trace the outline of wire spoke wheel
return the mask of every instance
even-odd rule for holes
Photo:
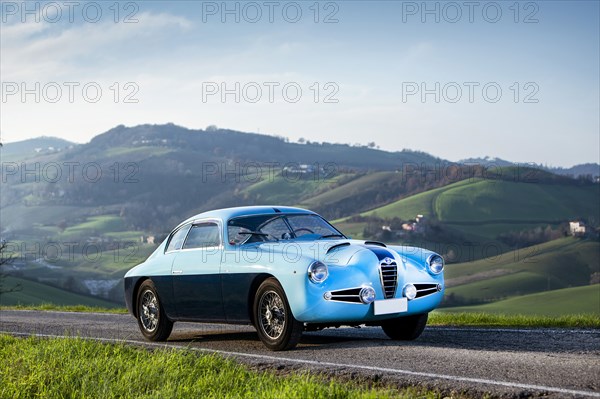
[[[282,299],[275,291],[267,291],[261,296],[259,305],[260,319],[260,327],[266,335],[273,339],[279,338],[283,333],[286,321],[286,316]]]
[[[145,337],[152,341],[162,341],[168,339],[173,327],[173,323],[168,317],[161,304],[159,295],[156,288],[151,280],[145,280],[139,287],[137,298],[137,317],[140,330]]]
[[[159,314],[158,302],[156,297],[152,291],[147,290],[141,295],[139,318],[140,316],[140,321],[144,329],[145,329],[149,332],[153,332],[158,326]]]
[[[288,302],[284,291],[279,282],[273,278],[267,278],[259,287],[255,295],[253,310],[253,320],[260,339],[269,349],[277,351],[290,349],[296,346],[302,334],[304,327],[303,323],[297,321],[294,317]]]

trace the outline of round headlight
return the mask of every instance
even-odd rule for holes
[[[415,286],[412,284],[407,284],[406,286],[405,284],[403,291],[403,295],[409,300],[411,300],[415,298],[417,294],[417,290]]]
[[[444,267],[444,261],[442,257],[436,254],[433,254],[428,257],[427,262],[428,267],[431,273],[436,274],[438,274],[442,272]]]
[[[319,261],[314,261],[308,268],[308,276],[310,280],[314,283],[320,283],[326,280],[328,276],[328,270],[327,266],[323,263]]]
[[[362,288],[359,294],[360,295],[360,299],[364,304],[368,304],[372,303],[375,299],[375,291],[372,287],[368,286]]]

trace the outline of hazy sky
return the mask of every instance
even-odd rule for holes
[[[479,2],[366,1],[150,2],[14,2],[2,1],[0,35],[0,78],[2,85],[0,128],[3,143],[49,134],[82,143],[117,125],[170,122],[192,128],[219,127],[319,141],[365,144],[373,141],[386,150],[414,149],[452,160],[481,156],[495,156],[518,162],[535,162],[558,166],[600,161],[599,1]]]

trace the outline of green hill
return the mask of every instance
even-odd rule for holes
[[[583,186],[558,184],[525,183],[496,180],[475,179],[462,181],[437,189],[418,194],[361,214],[392,218],[396,216],[405,219],[413,218],[417,214],[423,214],[449,224],[463,224],[470,223],[483,224],[514,223],[533,223],[564,220],[582,217],[597,221],[600,214],[599,200],[600,196],[600,186],[591,184]]]
[[[17,142],[9,143],[3,143],[2,150],[2,162],[22,161],[24,159],[30,158],[42,155],[51,154],[70,149],[78,145],[78,144],[59,138],[42,136],[37,138],[29,139]]]
[[[389,218],[398,217],[405,220],[413,219],[416,215],[420,214],[431,217],[437,217],[435,205],[436,199],[446,191],[466,186],[471,185],[473,181],[465,180],[450,185],[421,193],[399,200],[378,208],[360,214],[363,216],[371,216],[375,215],[384,218]]]
[[[404,190],[401,173],[386,171],[374,171],[376,172],[358,175],[355,179],[344,182],[328,190],[300,201],[299,206],[319,212],[327,217],[334,218],[372,208],[374,204],[383,204],[399,197]]]
[[[440,253],[451,263],[472,261],[508,251],[518,246],[530,245],[561,236],[567,227],[567,222],[573,220],[586,220],[593,224],[600,219],[600,185],[557,177],[541,171],[536,182],[516,182],[511,179],[504,180],[484,179],[468,179],[416,194],[361,213],[354,217],[344,217],[333,222],[342,231],[356,238],[366,238],[425,247]],[[374,236],[382,225],[389,225],[392,219],[398,218],[404,221],[414,220],[417,215],[425,215],[433,227],[421,234],[401,232],[398,222],[394,229],[397,233],[382,237]],[[370,233],[364,233],[368,226]]]
[[[448,265],[445,273],[447,290],[445,302],[447,306],[466,304],[477,304],[546,291],[589,285],[594,275],[600,273],[600,242],[568,238],[564,238],[535,246],[507,252],[493,258],[488,258],[466,263]]]
[[[19,283],[22,288],[20,291],[2,294],[0,298],[0,305],[4,306],[27,305],[39,305],[47,303],[58,305],[82,305],[94,307],[115,308],[121,305],[98,298],[78,294],[32,281],[11,277],[7,277],[3,287],[12,287]]]
[[[421,213],[437,225],[420,236],[390,234],[388,242],[400,242],[430,248],[457,262],[483,258],[490,255],[485,246],[493,243],[493,249],[503,253],[516,246],[502,235],[517,233],[578,218],[595,223],[600,219],[600,185],[550,174],[542,171],[508,166],[496,169],[504,175],[485,180],[486,167],[473,168],[473,174],[465,173],[471,166],[457,166],[459,179],[451,173],[431,174],[429,167],[450,164],[425,153],[411,151],[389,152],[366,147],[326,143],[291,143],[284,138],[222,129],[192,130],[171,124],[163,125],[118,126],[80,145],[47,138],[19,143],[9,143],[0,148],[3,162],[8,160],[29,170],[41,169],[40,173],[5,173],[0,192],[0,238],[20,246],[18,271],[26,277],[62,286],[73,279],[79,283],[73,290],[85,289],[81,280],[119,280],[125,271],[146,256],[156,244],[142,243],[151,235],[157,243],[181,220],[205,210],[242,205],[265,204],[297,205],[317,211],[329,220],[339,218],[335,223],[343,232],[357,238],[374,234],[367,228],[381,231],[386,219],[400,218],[399,225]],[[448,289],[457,298],[478,303],[545,290],[586,284],[590,277],[583,265],[598,259],[583,247],[574,252],[565,246],[545,258],[545,268],[531,268],[519,265],[497,267],[483,279],[471,277]],[[309,165],[314,172],[284,174],[300,165]],[[62,165],[62,177],[53,182],[53,167],[45,169],[48,165]],[[64,250],[57,260],[43,251],[58,246]],[[98,260],[85,252],[90,243],[102,253]],[[560,274],[566,263],[576,271],[568,275]],[[123,296],[118,288],[108,294],[116,300]],[[66,250],[73,243],[77,244],[74,256]],[[470,266],[457,265],[457,271],[474,266]],[[77,165],[72,173],[67,165]],[[85,165],[93,167],[84,173]]]
[[[482,305],[475,306],[444,308],[437,311],[444,312],[480,312],[500,314],[515,314],[530,315],[553,316],[561,316],[573,314],[588,314],[600,316],[600,284],[596,284],[579,287],[566,288],[526,295]]]
[[[349,173],[342,173],[332,176],[315,176],[311,173],[306,177],[288,174],[279,173],[271,177],[265,177],[260,181],[249,186],[239,191],[238,196],[243,198],[249,203],[258,205],[279,204],[296,204],[301,198],[310,198],[323,192],[329,192],[336,189],[334,187],[353,179],[356,175]]]
[[[600,216],[599,197],[600,193],[598,185],[591,185],[583,187],[554,184],[520,183],[490,180],[480,180],[472,183],[451,187],[441,192],[434,200],[433,207],[436,218],[447,223],[460,222],[486,222],[500,220],[509,222],[550,221],[572,219],[582,217],[595,220]]]

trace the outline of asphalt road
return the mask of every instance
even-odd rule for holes
[[[285,372],[298,369],[310,369],[341,378],[370,382],[376,381],[398,386],[414,385],[440,389],[444,393],[460,392],[476,397],[486,393],[499,397],[600,397],[600,330],[530,329],[500,329],[428,327],[418,340],[411,342],[395,342],[386,338],[379,328],[342,328],[306,333],[295,350],[284,352],[270,352],[261,343],[252,327],[215,324],[177,323],[168,343],[151,344],[144,341],[134,318],[128,315],[26,311],[0,311],[0,332],[17,335],[62,336],[76,336],[154,346],[171,346],[201,351],[217,352],[229,357],[233,357],[258,369],[270,369]]]

